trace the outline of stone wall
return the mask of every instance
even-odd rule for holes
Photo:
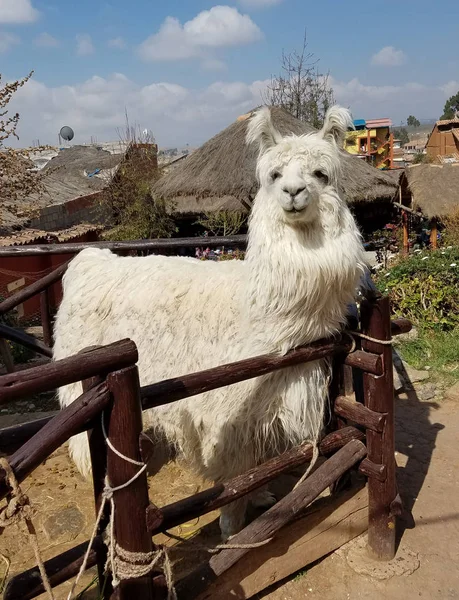
[[[100,200],[101,192],[96,192],[88,195],[79,197],[61,204],[51,205],[41,209],[38,216],[32,219],[29,226],[32,228],[39,229],[46,231],[54,231],[62,229],[66,229],[81,223],[104,223],[107,216],[106,212],[100,204]]]

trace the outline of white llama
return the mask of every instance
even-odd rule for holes
[[[295,347],[335,334],[345,324],[347,304],[351,303],[365,263],[360,236],[348,207],[337,191],[340,174],[340,149],[345,132],[352,122],[348,111],[336,106],[329,110],[322,130],[314,134],[282,137],[272,124],[269,108],[264,107],[253,116],[248,126],[247,141],[259,143],[257,170],[260,186],[250,218],[248,251],[244,261],[215,262],[175,257],[118,257],[107,250],[85,249],[73,260],[64,278],[64,296],[56,319],[54,359],[61,359],[94,344],[106,344],[129,336],[138,346],[141,385],[266,353],[283,354]],[[273,455],[307,439],[317,440],[322,430],[329,367],[325,359],[297,366],[147,411],[144,415],[145,428],[184,458],[201,476],[218,483],[243,472]],[[220,523],[224,539],[244,526],[246,497],[222,509]],[[80,471],[86,474],[91,470],[86,437],[83,433],[70,440],[70,452]],[[82,392],[80,383],[60,389],[60,405],[67,406]],[[270,495],[262,492],[258,497],[268,501]]]

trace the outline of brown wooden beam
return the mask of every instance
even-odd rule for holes
[[[346,398],[342,396],[338,396],[335,401],[334,411],[337,415],[374,431],[383,432],[387,414],[383,413],[378,413],[369,409],[360,403]]]
[[[0,247],[0,257],[24,256],[59,255],[64,254],[76,254],[86,248],[92,248],[109,249],[114,252],[145,250],[157,251],[185,247],[189,247],[204,246],[209,247],[224,246],[229,247],[246,245],[247,241],[247,235],[224,236],[216,236],[201,238],[198,237],[142,240],[136,240],[123,242],[119,241],[109,241],[37,245]]]
[[[0,377],[0,404],[16,399],[31,393],[39,393],[47,391],[97,375],[103,375],[113,370],[118,369],[137,362],[138,356],[136,345],[129,338],[100,347],[91,348],[77,355],[36,367],[13,373]]]
[[[67,269],[69,263],[66,262],[44,277],[38,280],[14,294],[0,303],[0,314],[4,314],[30,298],[46,289],[61,278]],[[19,246],[15,247],[6,247],[7,253],[2,253],[6,248],[0,248],[0,256],[27,255],[27,252],[23,253],[22,251],[32,248],[31,246]],[[8,251],[13,252],[10,255]],[[45,246],[49,248],[53,246]]]
[[[53,452],[73,435],[81,430],[84,425],[91,422],[110,402],[110,395],[105,384],[100,384],[82,395],[60,412],[16,452],[9,458],[9,462],[19,483]],[[4,470],[0,467],[0,500],[10,491],[6,483]]]
[[[249,545],[261,542],[273,538],[279,529],[300,516],[312,501],[346,471],[365,457],[367,453],[365,445],[357,440],[353,440],[342,448],[315,471],[303,482],[285,497],[237,534],[231,538],[229,545]],[[192,600],[202,593],[210,583],[226,571],[249,552],[251,548],[239,548],[237,549],[225,549],[178,582],[176,589],[179,597]],[[207,598],[204,593],[202,599]]]
[[[0,336],[3,338],[21,345],[37,353],[48,357],[52,357],[52,349],[41,342],[34,337],[27,334],[21,330],[2,324],[0,324]]]
[[[305,443],[246,472],[230,480],[194,495],[161,508],[155,506],[147,508],[147,526],[150,531],[164,531],[221,507],[251,492],[280,475],[311,460],[313,453],[313,448],[311,444]],[[337,431],[333,432],[326,436],[320,443],[319,450],[322,455],[328,456],[354,439],[364,440],[364,433],[353,427],[347,427]]]

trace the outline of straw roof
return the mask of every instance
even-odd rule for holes
[[[176,167],[154,184],[152,191],[155,196],[173,200],[176,204],[176,212],[192,214],[220,210],[248,210],[250,201],[255,197],[258,187],[255,174],[257,151],[254,146],[246,146],[245,138],[248,114],[241,117],[181,162]],[[343,151],[342,187],[346,198],[350,204],[380,200],[391,201],[397,190],[397,182],[385,172],[375,169],[362,160]],[[292,133],[299,135],[316,131],[311,126],[295,118],[291,114],[279,107],[271,107],[273,123],[283,136]]]
[[[77,146],[62,150],[48,161],[41,171],[45,176],[42,181],[45,191],[41,194],[32,194],[25,198],[20,198],[9,203],[3,202],[0,207],[0,231],[8,231],[12,228],[23,226],[29,219],[41,209],[48,206],[61,204],[79,197],[96,193],[106,187],[124,157],[124,153],[114,154],[94,146]],[[93,173],[100,168],[97,174]]]
[[[413,208],[418,209],[429,218],[446,216],[459,206],[459,164],[448,164],[444,165],[426,164],[419,164],[408,167],[402,180],[401,184],[407,186],[411,194]]]

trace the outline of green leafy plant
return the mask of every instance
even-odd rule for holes
[[[235,211],[223,210],[225,211],[208,212],[200,219],[195,223],[200,225],[205,229],[209,231],[216,236],[225,236],[234,235],[239,232],[246,221],[247,217],[243,212]]]
[[[450,331],[459,327],[459,247],[450,246],[434,251],[417,251],[408,257],[402,257],[390,268],[379,273],[376,279],[376,284],[383,293],[389,294],[394,314],[406,317],[412,320],[414,324],[428,330]]]

